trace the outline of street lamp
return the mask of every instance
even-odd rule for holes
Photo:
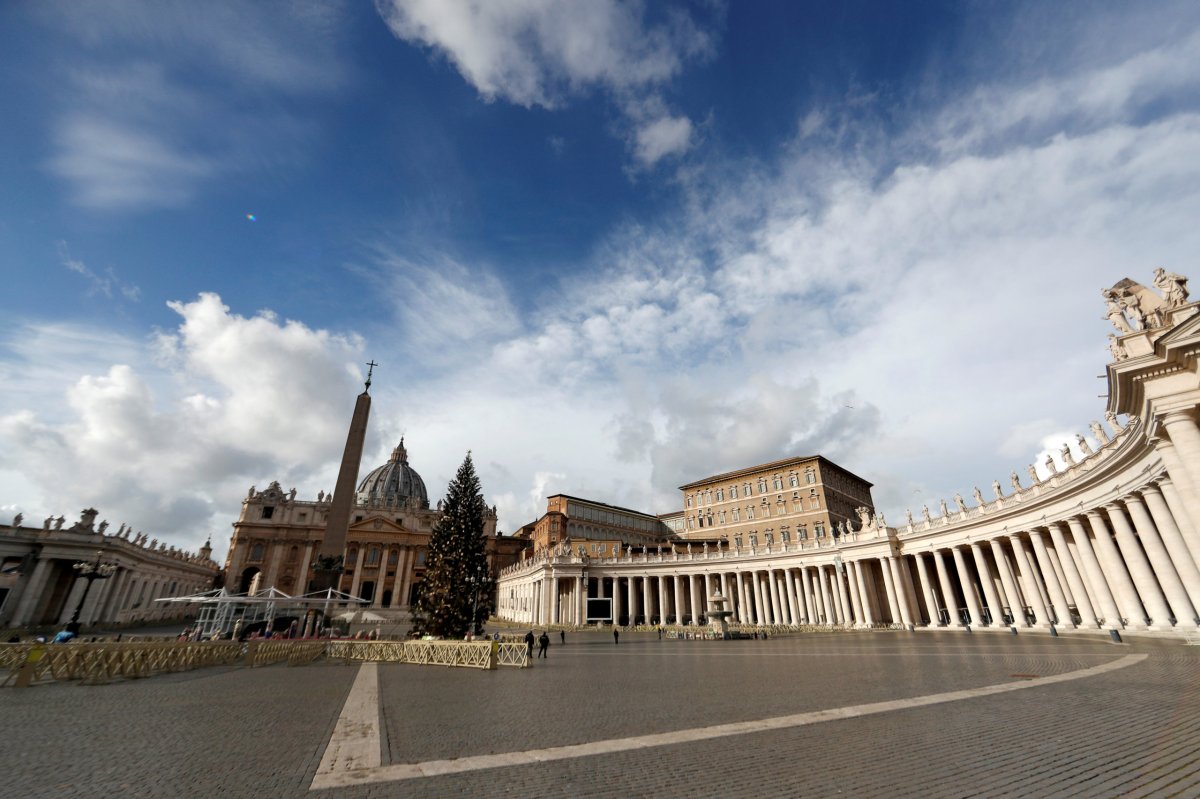
[[[483,565],[478,565],[473,573],[468,577],[468,581],[472,584],[473,590],[473,599],[471,621],[471,633],[478,634],[482,631],[477,617],[479,592],[482,585],[486,577],[486,573],[487,567]]]
[[[115,563],[102,562],[103,550],[97,550],[94,562],[81,561],[73,564],[73,568],[78,572],[79,577],[86,581],[84,590],[74,610],[66,629],[73,634],[78,634],[80,627],[79,618],[91,586],[94,581],[111,577],[116,571],[118,567]]]

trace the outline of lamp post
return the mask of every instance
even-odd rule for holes
[[[84,590],[74,610],[66,629],[73,634],[78,634],[80,628],[79,619],[91,586],[95,580],[107,579],[115,573],[118,567],[115,563],[102,562],[103,551],[98,549],[95,555],[95,560],[91,562],[85,561],[76,562],[73,567],[78,573],[79,577],[86,581]]]
[[[479,592],[486,575],[486,566],[479,565],[472,574],[468,577],[468,581],[472,584],[473,590],[473,599],[470,630],[474,634],[479,634],[481,631],[477,617]]]

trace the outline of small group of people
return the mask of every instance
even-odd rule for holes
[[[550,638],[544,629],[536,639],[539,648],[537,657],[544,658],[548,656],[548,649],[550,642]],[[534,632],[531,630],[523,637],[527,647],[527,656],[532,658],[534,655],[533,649],[535,641]],[[561,635],[561,639],[565,644],[565,630]]]

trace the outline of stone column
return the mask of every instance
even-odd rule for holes
[[[789,614],[789,623],[793,626],[797,626],[801,623],[800,620],[799,605],[797,597],[794,576],[789,569],[784,569],[783,574],[785,585],[785,591]]]
[[[937,626],[936,611],[937,603],[924,558],[924,553],[916,553],[914,556],[918,574],[918,580],[921,586],[921,590],[928,618],[928,626]]]
[[[844,571],[846,565],[844,561],[840,570],[836,565],[833,570],[834,578],[837,583],[839,600],[842,611],[842,623],[847,626],[851,625],[854,621],[851,617],[851,607],[848,594]]]
[[[1069,605],[1063,589],[1060,584],[1043,537],[1041,531],[1033,530],[1030,534],[1030,539],[1035,557],[1040,568],[1054,607],[1054,622],[1063,627],[1074,628],[1075,624],[1070,616]]]
[[[636,622],[637,608],[635,594],[635,583],[637,578],[631,575],[627,579],[627,604],[628,626],[633,626]]]
[[[1004,626],[1002,615],[1002,605],[991,574],[991,569],[982,546],[977,542],[972,542],[970,546],[981,586],[989,612],[989,626],[993,627]]]
[[[1169,611],[1179,625],[1195,626],[1196,612],[1160,537],[1141,498],[1136,495],[1128,495],[1124,501],[1136,531],[1136,538],[1124,514],[1117,510],[1122,521],[1113,520],[1115,525],[1125,527],[1131,544],[1135,547],[1140,540],[1141,546],[1136,552],[1143,563],[1152,588],[1161,588],[1160,601],[1164,602],[1163,610],[1167,612],[1166,602],[1170,605]],[[1170,625],[1169,619],[1165,616],[1159,619],[1161,625]]]
[[[1068,522],[1074,544],[1085,574],[1088,586],[1093,593],[1097,610],[1103,615],[1105,624],[1112,628],[1123,627],[1121,612],[1116,603],[1116,598],[1100,563],[1085,527],[1080,519],[1072,517]]]
[[[1094,546],[1101,566],[1114,590],[1115,596],[1127,626],[1138,629],[1146,629],[1147,616],[1130,575],[1120,553],[1109,532],[1106,522],[1098,510],[1091,510],[1086,515],[1094,536]]]
[[[1195,498],[1200,491],[1200,432],[1189,411],[1180,410],[1167,413],[1162,417],[1162,423],[1175,450],[1175,461],[1182,469],[1183,475],[1171,473],[1185,498]],[[1190,508],[1197,508],[1196,501],[1188,502]],[[1200,524],[1200,519],[1193,515],[1193,521]],[[1172,470],[1172,465],[1168,463],[1168,470]]]
[[[961,626],[962,624],[955,596],[941,550],[935,549],[932,554],[942,593],[943,601],[948,617],[947,626]]]
[[[1013,617],[1013,625],[1019,627],[1028,627],[1029,624],[1024,612],[1024,605],[1001,542],[999,539],[991,539],[989,543],[996,563],[996,567]],[[998,622],[1003,623],[1002,617]]]
[[[826,625],[832,624],[833,615],[824,578],[824,566],[814,566],[813,583],[814,603],[817,607],[817,614],[821,624]]]
[[[1200,611],[1200,572],[1158,487],[1153,484],[1142,489],[1142,495],[1172,562],[1194,608]]]
[[[1035,626],[1042,627],[1049,627],[1052,621],[1037,584],[1037,576],[1028,557],[1022,540],[1017,535],[1009,535],[1009,541],[1014,553],[1014,558],[1021,573],[1029,600],[1033,607],[1036,620]]]
[[[817,624],[819,615],[813,595],[812,575],[809,567],[801,567],[801,586],[804,600],[807,623],[811,625]]]
[[[767,569],[766,575],[769,585],[769,591],[770,605],[772,613],[772,623],[776,624],[780,624],[782,619],[781,606],[776,574],[774,569]]]
[[[1081,624],[1086,627],[1099,627],[1100,623],[1096,611],[1091,602],[1083,577],[1080,573],[1065,537],[1061,522],[1047,525],[1061,567],[1075,602],[1076,609],[1081,618]],[[1077,553],[1080,548],[1076,545]]]
[[[769,573],[759,570],[752,573],[755,587],[755,599],[759,612],[758,616],[759,624],[768,625],[772,623],[770,598]]]
[[[1184,500],[1181,496],[1173,480],[1165,476],[1156,480],[1165,501],[1170,510],[1176,525],[1196,565],[1200,568],[1200,530],[1190,514]]]
[[[851,561],[862,609],[862,620],[864,625],[869,626],[873,625],[875,622],[869,594],[867,592],[864,573],[864,566],[862,562],[858,561]]]
[[[690,608],[693,625],[701,625],[700,619],[701,615],[706,615],[705,610],[708,595],[706,592],[703,605],[700,596],[700,576],[692,574],[688,577],[691,589],[690,596]],[[706,585],[708,580],[708,574],[704,575]]]
[[[901,621],[905,626],[913,624],[910,611],[910,604],[908,594],[906,589],[904,576],[900,570],[903,565],[897,556],[888,556],[888,564],[893,574],[896,601],[900,611]]]
[[[971,625],[978,627],[982,625],[982,617],[972,578],[966,563],[960,547],[954,546],[951,550],[967,607]]]
[[[888,602],[891,621],[892,625],[900,623],[901,617],[894,581],[894,577],[891,570],[890,558],[881,558],[879,561]]]
[[[743,624],[750,624],[752,620],[748,612],[746,593],[742,572],[734,572],[734,580],[737,590],[738,620]]]
[[[1163,535],[1159,535],[1159,530],[1155,527],[1145,503],[1138,494],[1131,494],[1124,500],[1139,539],[1153,570],[1154,575],[1162,587],[1178,625],[1194,625],[1196,620],[1195,606],[1182,579],[1183,572],[1190,562],[1186,557],[1177,566],[1173,563]]]
[[[661,575],[657,577],[658,587],[658,591],[657,595],[658,601],[658,606],[657,613],[659,620],[659,625],[666,624],[667,606],[668,608],[665,578]]]
[[[622,608],[621,605],[622,596],[621,598],[620,578],[614,575],[611,579],[612,583],[612,590],[611,594],[612,602],[611,607],[612,625],[618,626]]]

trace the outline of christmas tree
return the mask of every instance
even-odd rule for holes
[[[469,452],[450,484],[442,508],[443,514],[432,529],[426,561],[426,570],[414,610],[414,628],[418,633],[460,639],[470,630],[480,633],[482,623],[489,615],[494,582],[488,568],[485,546],[484,517],[486,508],[479,481]]]

